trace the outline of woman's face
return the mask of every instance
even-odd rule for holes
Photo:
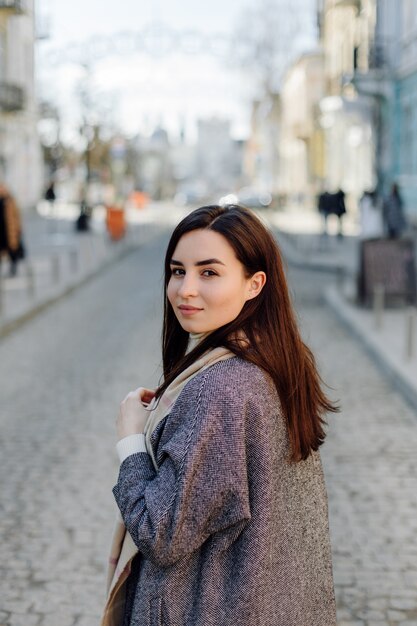
[[[187,332],[198,333],[211,332],[233,320],[238,316],[245,302],[259,293],[265,281],[265,273],[258,272],[248,279],[245,275],[244,267],[236,257],[233,248],[222,235],[214,231],[201,229],[191,231],[182,236],[177,245],[170,263],[171,275],[167,290],[168,299],[182,328]]]

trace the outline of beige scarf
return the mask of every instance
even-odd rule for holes
[[[119,512],[118,513],[112,539],[108,570],[107,585],[107,591],[108,595],[101,626],[122,626],[125,601],[126,582],[131,570],[131,563],[138,550],[126,528]],[[217,347],[205,353],[180,374],[168,387],[158,401],[152,401],[149,406],[150,412],[144,431],[147,451],[153,462],[155,469],[159,470],[156,461],[150,441],[152,433],[164,417],[169,414],[176,400],[187,383],[198,374],[215,363],[234,357],[233,353],[222,347]],[[187,352],[191,351],[206,334],[190,334]]]

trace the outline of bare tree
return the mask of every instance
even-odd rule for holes
[[[314,37],[315,25],[314,3],[310,0],[258,0],[257,4],[244,10],[236,28],[234,46],[236,58],[240,66],[249,70],[254,77],[257,89],[264,95],[271,95],[279,92],[283,73],[293,57],[305,47],[307,41],[312,41]]]

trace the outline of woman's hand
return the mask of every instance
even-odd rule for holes
[[[141,387],[129,393],[121,403],[116,423],[117,427],[117,434],[119,440],[130,435],[144,432],[145,425],[149,415],[149,411],[144,407],[151,401],[155,394],[153,390],[147,389]]]

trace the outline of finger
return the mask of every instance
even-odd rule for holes
[[[154,397],[155,393],[153,390],[144,388],[140,388],[139,395],[140,400],[143,402],[148,402]]]
[[[147,401],[149,402],[151,399],[155,397],[155,392],[154,392],[151,390],[145,390],[145,391],[142,395],[142,400]]]

